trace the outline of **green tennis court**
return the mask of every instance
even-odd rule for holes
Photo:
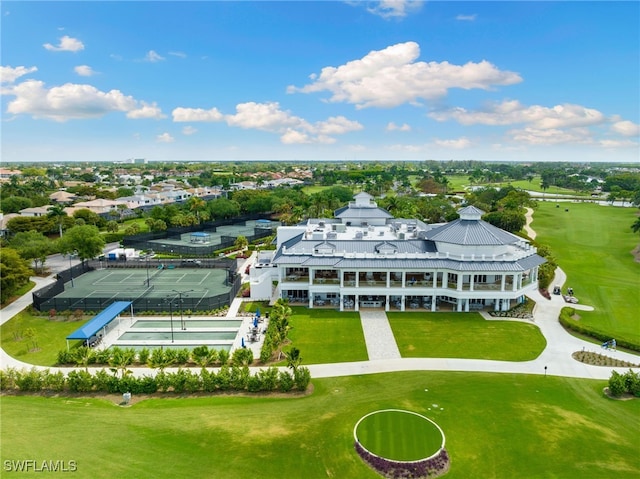
[[[65,291],[58,297],[117,297],[125,294],[129,296],[143,296],[153,298],[165,298],[176,290],[183,291],[190,290],[189,295],[194,297],[201,296],[207,297],[224,293],[229,291],[230,287],[227,283],[228,271],[221,269],[185,268],[165,269],[106,269],[90,271],[73,279],[73,288],[68,283]],[[149,277],[149,286],[146,284]]]
[[[362,418],[356,426],[355,433],[357,441],[366,449],[377,456],[396,461],[416,461],[428,458],[437,453],[444,445],[444,435],[437,425],[425,417],[409,411],[397,410],[381,410],[370,414]]]

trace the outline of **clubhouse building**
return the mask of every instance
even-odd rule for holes
[[[538,268],[545,261],[527,241],[481,220],[482,211],[471,205],[461,209],[457,220],[443,224],[429,224],[413,219],[397,219],[376,204],[370,195],[360,192],[349,205],[337,210],[333,219],[310,219],[304,225],[278,227],[277,250],[271,257],[261,256],[251,272],[251,298],[261,299],[274,296],[288,299],[292,303],[303,303],[310,308],[325,307],[356,311],[365,308],[406,311],[416,310],[465,312],[475,310],[505,311],[523,301],[526,293],[538,288]],[[271,292],[273,281],[277,281],[275,292]]]

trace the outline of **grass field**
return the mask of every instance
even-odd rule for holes
[[[290,320],[291,330],[288,335],[291,340],[291,346],[300,349],[304,364],[314,364],[359,361],[363,361],[368,359],[365,342],[360,320],[359,314],[355,312],[338,312],[331,310],[309,309],[302,307],[292,307],[293,313]]]
[[[487,359],[513,361],[526,361],[534,359],[542,352],[546,345],[546,340],[537,327],[528,323],[509,321],[487,321],[478,313],[435,313],[389,312],[387,314],[402,357],[464,358],[469,359]]]
[[[451,457],[451,469],[446,479],[493,478],[582,478],[615,479],[640,476],[640,448],[637,432],[640,428],[640,401],[612,401],[601,394],[606,382],[538,376],[431,372],[413,372],[314,380],[314,394],[297,398],[220,396],[216,397],[146,400],[127,408],[117,407],[113,401],[78,398],[36,397],[0,397],[3,421],[0,425],[1,459],[77,460],[76,478],[223,478],[228,479],[263,478],[325,478],[374,479],[379,477],[360,460],[353,448],[353,428],[360,418],[373,410],[395,408],[415,411],[436,421],[446,435],[446,447]]]
[[[24,310],[6,323],[0,329],[0,346],[10,355],[15,358],[27,363],[44,366],[52,366],[56,363],[58,351],[66,349],[66,337],[82,325],[85,321],[63,321],[60,317],[53,321],[46,316],[33,316]],[[31,341],[23,337],[17,342],[14,335],[18,331],[25,331],[29,328],[33,328],[36,332],[36,340],[39,350],[32,352],[28,350],[32,347]]]
[[[640,293],[640,263],[634,261],[631,252],[640,241],[637,235],[632,232],[630,227],[636,217],[636,209],[577,203],[564,204],[558,209],[553,202],[541,202],[534,214],[532,227],[537,233],[536,241],[549,245],[559,265],[569,277],[565,286],[573,288],[576,296],[581,302],[596,307],[594,312],[580,312],[581,322],[595,330],[605,332],[618,339],[623,338],[640,345]],[[565,213],[565,207],[570,209]]]
[[[361,445],[365,447],[368,451],[378,456],[388,459],[402,461],[415,461],[428,458],[438,452],[443,442],[442,434],[435,424],[418,415],[406,411],[392,410],[375,412],[365,417],[357,424],[356,435]]]

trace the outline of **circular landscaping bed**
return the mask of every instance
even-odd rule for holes
[[[445,435],[437,424],[428,418],[417,413],[404,410],[389,409],[372,412],[361,418],[354,427],[355,449],[363,460],[378,473],[388,478],[432,478],[445,474],[449,468],[449,458],[445,448]]]

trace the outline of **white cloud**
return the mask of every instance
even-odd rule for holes
[[[170,50],[169,55],[176,56],[180,58],[185,58],[188,56],[184,53],[179,51],[171,51]]]
[[[17,79],[23,76],[38,70],[36,66],[32,67],[19,66],[14,68],[10,66],[0,66],[0,83],[13,83]]]
[[[66,35],[61,37],[58,45],[56,46],[49,43],[42,44],[44,48],[50,51],[66,51],[75,52],[79,51],[84,50],[84,44],[79,40]]]
[[[373,6],[367,7],[367,11],[375,15],[377,15],[385,19],[396,18],[402,18],[406,16],[410,13],[419,10],[423,2],[422,0],[382,0],[377,2],[373,2]],[[357,5],[362,4],[359,2],[353,2],[352,4]]]
[[[531,145],[547,145],[570,144],[589,144],[593,143],[590,133],[586,128],[575,128],[564,130],[553,128],[549,129],[525,128],[518,130],[512,130],[506,133],[516,142]]]
[[[74,70],[78,75],[88,77],[95,75],[97,73],[89,66],[85,65],[82,65],[74,67]]]
[[[639,146],[638,142],[629,140],[601,140],[598,144],[604,148],[636,148]]]
[[[117,61],[122,61],[123,59],[123,57],[121,55],[117,54],[110,54],[109,57]]]
[[[226,115],[225,119],[230,126],[235,126],[246,129],[255,129],[267,131],[278,132],[290,127],[301,127],[305,124],[304,120],[296,116],[292,116],[289,112],[281,110],[277,102],[258,103],[252,102],[238,104],[236,107],[236,114],[232,115]]]
[[[128,112],[126,116],[131,119],[159,119],[166,118],[166,115],[162,114],[162,112],[155,102],[151,104],[142,101],[140,107],[137,108]]]
[[[174,122],[215,122],[223,120],[223,115],[215,107],[209,110],[205,110],[200,108],[186,108],[178,107],[173,110],[172,114]]]
[[[460,14],[456,16],[456,20],[461,21],[475,21],[477,17],[477,14]]]
[[[399,126],[394,123],[395,122],[390,122],[386,127],[386,131],[399,131],[406,132],[411,131],[411,127],[406,123],[403,124]]]
[[[640,125],[637,124],[630,121],[617,121],[611,126],[611,130],[614,132],[624,136],[636,136],[640,135]]]
[[[286,111],[281,109],[278,102],[269,102],[263,103],[247,102],[236,105],[236,113],[224,115],[215,108],[209,110],[177,107],[173,112],[173,122],[201,122],[224,121],[230,126],[246,129],[255,129],[281,135],[281,141],[286,144],[303,143],[331,143],[335,141],[332,135],[340,135],[352,131],[360,130],[364,127],[358,122],[349,120],[343,116],[331,117],[324,121],[311,123]]]
[[[313,142],[306,133],[298,131],[291,129],[287,129],[281,137],[281,142],[284,144],[305,144]]]
[[[438,121],[454,120],[463,125],[472,125],[476,124],[489,125],[510,125],[522,123],[530,126],[535,129],[551,129],[594,125],[603,123],[606,119],[601,112],[578,105],[570,104],[557,105],[551,108],[538,105],[526,106],[517,101],[505,101],[498,104],[492,104],[482,111],[472,111],[461,108],[455,108],[443,111],[433,112],[428,115]]]
[[[351,61],[338,67],[324,67],[319,75],[311,75],[312,83],[302,87],[288,86],[287,92],[314,93],[324,91],[331,92],[330,102],[346,102],[355,104],[358,109],[370,107],[394,107],[406,103],[416,103],[421,99],[431,100],[445,96],[450,88],[490,90],[494,85],[509,85],[521,82],[522,78],[516,72],[502,71],[489,62],[483,61],[476,63],[470,62],[464,65],[453,65],[447,62],[415,62],[420,54],[420,46],[413,41],[390,46],[382,50],[370,52],[361,59]]]
[[[182,133],[187,136],[195,134],[198,130],[195,128],[191,126],[185,126],[184,128],[183,126]]]
[[[146,55],[145,57],[145,61],[154,63],[157,62],[165,60],[165,58],[161,56],[156,52],[154,50],[150,50]]]
[[[467,137],[462,137],[457,139],[443,140],[436,139],[433,143],[438,146],[446,148],[455,149],[462,149],[467,148],[471,146],[471,142]]]
[[[162,143],[171,143],[175,141],[175,139],[168,133],[166,132],[156,136],[156,141]]]
[[[141,118],[158,117],[158,110],[156,106],[136,101],[133,97],[124,95],[121,91],[115,89],[105,93],[90,85],[69,83],[47,89],[42,81],[28,80],[5,90],[5,93],[17,97],[8,103],[7,112],[15,115],[26,114],[38,119],[48,119],[62,122],[72,119],[79,119],[98,118],[115,111],[127,112],[129,118]]]

